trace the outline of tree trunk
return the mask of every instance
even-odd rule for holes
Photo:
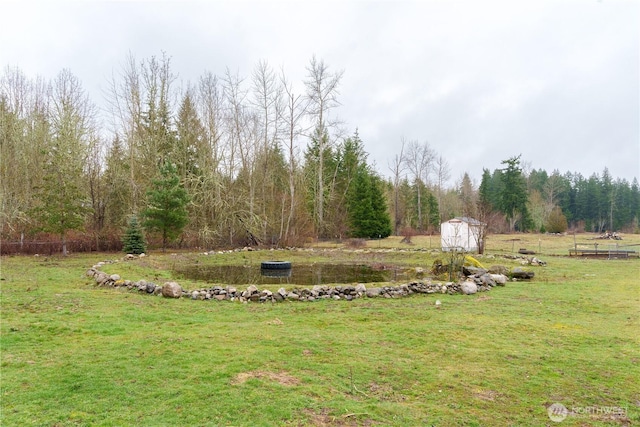
[[[68,254],[67,249],[66,234],[64,233],[61,234],[62,250],[62,254],[65,258]]]

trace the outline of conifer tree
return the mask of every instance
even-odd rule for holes
[[[391,233],[391,222],[384,197],[380,179],[371,172],[366,165],[360,165],[354,181],[353,190],[348,202],[348,207],[351,230],[352,237],[371,238],[383,238],[388,237]]]
[[[128,227],[122,238],[123,246],[123,250],[125,253],[138,255],[145,252],[146,248],[146,245],[142,229],[138,221],[137,216],[133,215],[129,218]]]
[[[148,206],[143,213],[144,219],[144,226],[150,231],[155,231],[161,233],[162,237],[162,247],[164,251],[168,242],[173,240],[180,235],[182,231],[188,222],[188,215],[186,206],[189,201],[189,197],[185,189],[181,186],[176,166],[169,162],[165,162],[160,169],[160,178],[153,181],[152,189],[147,192]]]

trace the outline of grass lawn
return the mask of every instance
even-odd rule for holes
[[[122,258],[122,254],[75,254],[68,257],[5,257],[1,258],[0,426],[431,426],[561,426],[640,425],[640,261],[568,258],[575,237],[531,235],[489,236],[483,264],[518,265],[518,261],[501,257],[526,246],[549,265],[532,268],[537,275],[532,282],[513,282],[476,295],[417,295],[401,299],[360,299],[352,301],[287,302],[271,304],[176,300],[95,286],[83,273],[98,261]],[[106,265],[101,270],[133,280],[146,279],[161,283],[173,277],[171,269],[178,263],[258,264],[263,260],[284,258],[296,262],[348,262],[389,263],[428,268],[439,255],[437,236],[420,236],[410,246],[399,243],[400,237],[370,242],[361,250],[344,250],[340,244],[317,245],[314,251],[237,252],[218,255],[152,252],[147,258]],[[550,419],[546,407],[557,402],[574,412],[559,424]],[[625,236],[622,242],[599,241],[603,244],[640,244],[640,236]],[[178,280],[185,288],[194,289],[206,284]],[[576,243],[593,244],[588,235],[578,235]],[[439,310],[433,305],[437,298],[443,302]]]

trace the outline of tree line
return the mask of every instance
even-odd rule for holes
[[[505,170],[485,171],[479,187],[466,175],[453,187],[445,188],[452,172],[447,161],[426,142],[401,138],[398,152],[389,160],[387,179],[371,164],[357,130],[348,131],[337,115],[343,71],[333,71],[324,61],[313,56],[305,68],[305,80],[295,86],[282,70],[274,70],[266,61],[259,61],[248,77],[227,70],[219,76],[205,70],[196,82],[179,83],[165,54],[140,61],[130,54],[108,82],[107,111],[99,111],[70,70],[63,70],[53,79],[29,78],[18,67],[6,67],[0,78],[1,236],[4,241],[33,238],[43,232],[60,236],[63,243],[69,234],[91,237],[97,250],[118,241],[132,216],[140,216],[159,241],[176,240],[174,244],[192,247],[234,246],[243,244],[298,245],[315,238],[380,237],[411,232],[422,233],[437,231],[441,220],[460,215],[499,219],[494,222],[515,230],[542,230],[556,205],[571,223],[589,229],[638,227],[638,184],[612,179],[607,172],[584,179],[580,175],[521,171],[518,158],[508,159]],[[159,190],[156,184],[168,167],[183,190],[187,219],[175,235],[149,222],[148,213]],[[505,193],[514,196],[514,206],[507,207]]]

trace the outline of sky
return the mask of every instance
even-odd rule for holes
[[[92,101],[104,109],[108,80],[121,71],[129,53],[139,60],[167,54],[180,85],[196,82],[206,70],[221,76],[227,68],[247,78],[261,59],[301,86],[307,67],[313,54],[333,71],[344,71],[336,114],[350,135],[357,129],[371,161],[379,172],[389,176],[392,159],[400,152],[401,140],[426,142],[449,162],[452,186],[466,173],[479,185],[483,169],[502,168],[501,161],[520,155],[525,169],[582,173],[586,178],[607,168],[612,176],[629,180],[640,177],[640,89],[639,53],[640,1],[611,0],[433,1],[176,1],[0,1],[0,66],[18,66],[29,77],[53,78],[65,67],[81,80]]]

